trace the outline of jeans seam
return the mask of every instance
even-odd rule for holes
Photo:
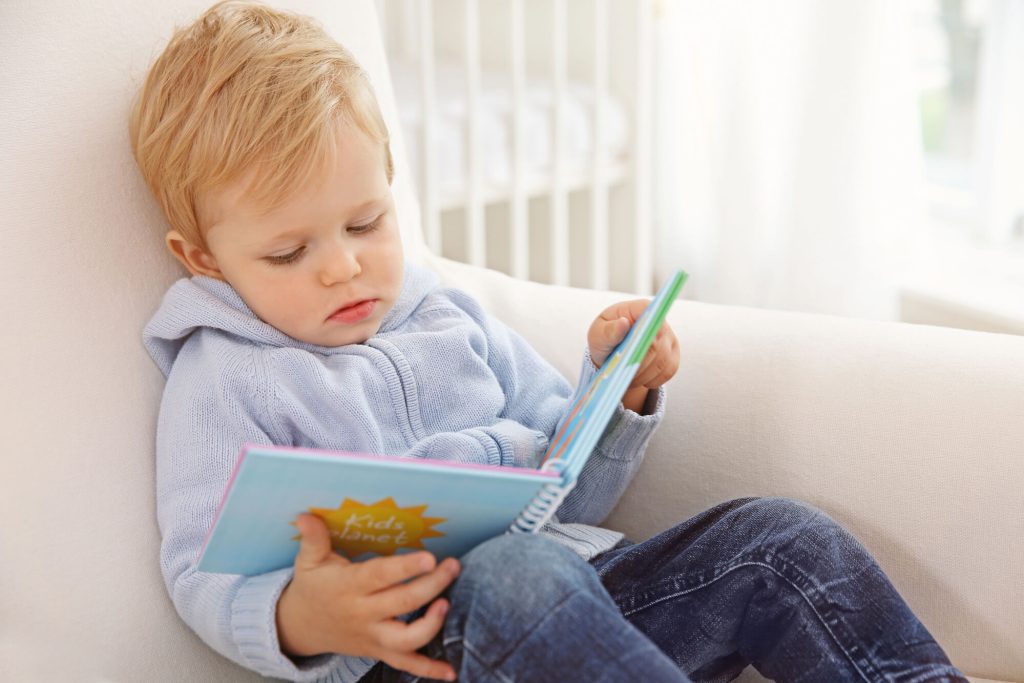
[[[948,673],[932,674],[926,674],[926,677],[921,679],[915,679],[909,683],[927,683],[930,681],[938,681],[947,682],[951,680],[958,681],[964,681],[967,683],[967,679],[960,677],[953,677]]]
[[[444,647],[461,641],[464,651],[472,656],[482,666],[491,674],[500,680],[505,683],[514,683],[513,679],[507,677],[497,669],[488,664],[478,651],[465,639],[461,637],[457,637],[443,640]]]
[[[872,681],[862,668],[853,658],[824,619],[813,602],[800,587],[769,564],[755,561],[747,561],[732,566],[727,569],[717,576],[699,585],[661,597],[642,606],[622,612],[624,617],[628,617],[659,603],[694,592],[710,585],[739,568],[750,566],[760,566],[769,570],[795,589],[809,606],[821,625],[861,677],[869,683]]]
[[[534,627],[547,619],[563,606],[568,600],[578,594],[584,592],[580,590],[571,590],[547,611],[540,619],[536,621],[531,629],[525,633],[513,644],[509,648],[500,661],[503,662],[511,656],[525,639],[531,635]],[[479,652],[475,650],[463,636],[457,636],[447,639],[443,638],[442,643],[445,647],[450,644],[461,640],[464,648],[467,652],[471,652],[476,659],[491,673],[505,681],[512,683],[512,680],[501,674],[494,665],[487,664]]]

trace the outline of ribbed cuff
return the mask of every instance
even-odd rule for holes
[[[645,407],[653,407],[650,415],[640,415],[633,411],[625,408],[619,403],[603,435],[596,448],[600,454],[611,459],[622,460],[631,460],[642,455],[650,438],[665,414],[665,389],[663,385],[656,390],[649,392]]]
[[[624,533],[595,526],[575,523],[565,524],[548,522],[539,532],[571,549],[583,559],[588,561],[613,547],[624,538]]]
[[[499,466],[503,464],[502,451],[512,451],[510,443],[503,443],[500,436],[485,428],[469,429],[465,433],[474,437],[483,446],[487,459],[487,465]]]
[[[292,578],[293,569],[291,567],[247,578],[232,601],[231,629],[236,645],[247,666],[261,674],[296,681],[315,681],[323,679],[350,682],[357,681],[375,664],[375,660],[332,654],[324,654],[292,660],[281,651],[276,626],[276,606],[282,592]]]
[[[499,445],[499,462],[490,463],[511,467],[522,467],[535,468],[539,466],[540,460],[547,449],[548,439],[545,434],[509,420],[502,420],[494,425],[483,430],[488,435]],[[488,454],[490,459],[490,450]]]

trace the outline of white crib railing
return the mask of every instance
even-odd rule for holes
[[[436,178],[430,171],[433,165],[433,151],[430,141],[435,139],[436,109],[435,105],[434,64],[434,45],[432,15],[424,5],[420,13],[419,30],[420,95],[422,102],[421,133],[419,138],[421,166],[419,178],[422,219],[427,243],[436,253],[440,253],[441,237],[440,217],[438,208]],[[379,9],[384,17],[383,0],[381,0]]]
[[[524,115],[526,91],[526,75],[525,34],[523,0],[510,0],[510,64],[512,108],[512,158],[511,193],[509,206],[511,227],[511,275],[521,279],[529,279],[529,246],[528,201],[524,179],[526,170],[524,157],[525,139]]]
[[[614,288],[649,295],[654,286],[651,229],[653,0],[552,0],[541,3],[524,0],[480,0],[378,2],[390,60],[415,63],[417,98],[402,90],[396,91],[400,108],[418,108],[418,115],[409,120],[407,139],[418,155],[417,174],[425,236],[433,251],[480,266],[495,267],[521,278],[602,289]],[[497,110],[501,138],[507,146],[507,168],[500,183],[493,178],[493,158],[484,158],[485,149],[494,150],[484,136],[496,135],[494,112],[485,110],[501,98],[489,89],[497,73],[509,100],[507,111]],[[627,105],[625,152],[612,157],[612,109]],[[460,144],[440,145],[453,101],[461,114]],[[437,92],[449,75],[440,64],[460,62],[463,75],[457,94]],[[453,191],[443,168],[453,168],[453,160],[444,157],[461,144],[462,185]],[[582,103],[589,126],[589,154],[581,161],[577,127],[583,124]],[[547,168],[529,168],[537,155],[537,138],[546,138]],[[547,136],[537,125],[534,106],[540,100],[547,111]],[[543,94],[530,86],[546,79]],[[577,146],[570,150],[569,137],[573,135]]]
[[[594,124],[592,128],[593,138],[593,159],[590,198],[591,229],[590,234],[591,286],[596,289],[607,289],[609,285],[608,265],[608,184],[605,171],[607,163],[605,145],[605,130],[606,122],[605,99],[608,87],[607,71],[608,67],[606,46],[608,42],[608,0],[594,0],[593,49]]]

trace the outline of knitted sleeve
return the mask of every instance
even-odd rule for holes
[[[242,443],[272,444],[277,439],[267,411],[266,382],[258,376],[260,369],[253,353],[226,353],[229,347],[219,347],[201,334],[194,335],[185,345],[168,378],[160,410],[157,438],[157,516],[161,536],[160,565],[167,589],[179,615],[194,632],[215,651],[238,664],[263,675],[299,681],[314,681],[330,676],[333,680],[356,681],[374,664],[373,660],[329,654],[294,661],[281,652],[276,631],[276,607],[278,598],[293,576],[291,567],[251,577],[196,571],[196,563]]]

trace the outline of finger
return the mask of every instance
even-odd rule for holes
[[[664,340],[663,345],[666,349],[659,349],[650,366],[641,373],[639,372],[636,381],[642,386],[652,389],[657,389],[671,379],[678,372],[679,364],[678,344],[674,338]]]
[[[663,322],[655,336],[655,345],[660,344],[664,345],[665,348],[669,347],[675,338],[675,333],[669,325],[668,323]]]
[[[660,356],[655,356],[643,372],[638,372],[634,380],[634,385],[651,388],[651,383],[664,372],[663,360]]]
[[[634,324],[649,303],[645,298],[613,304],[602,311],[588,329],[587,340],[594,366],[600,368],[611,352],[627,335],[630,327]]]
[[[300,548],[294,562],[296,569],[307,569],[315,567],[327,561],[333,556],[347,562],[333,551],[327,526],[322,519],[315,515],[307,513],[303,513],[297,517],[295,524],[301,533]]]
[[[453,681],[457,678],[455,672],[451,665],[446,662],[432,659],[417,653],[399,653],[389,653],[375,657],[395,669],[408,672],[421,678]]]
[[[430,606],[421,617],[413,621],[406,623],[396,620],[389,620],[380,624],[379,641],[385,648],[401,651],[411,651],[419,649],[431,641],[444,625],[444,621],[449,609],[449,602],[443,598],[438,598]]]
[[[450,557],[433,570],[405,584],[400,584],[373,594],[368,599],[368,606],[380,619],[405,614],[417,609],[438,596],[449,586],[456,577],[459,570],[457,561]]]
[[[638,370],[638,374],[647,368],[653,357],[662,350],[666,351],[670,348],[672,339],[674,339],[674,335],[671,329],[667,324],[664,323],[655,335],[641,363],[641,367]]]
[[[664,323],[662,328],[659,333],[659,336],[663,334],[667,343],[668,349],[673,350],[678,347],[678,339],[675,333],[667,323]]]
[[[602,341],[604,347],[608,352],[616,346],[624,339],[630,329],[631,323],[629,319],[623,316],[610,321],[604,321],[601,333],[603,338]]]
[[[634,379],[635,384],[650,387],[650,383],[666,371],[671,353],[671,345],[669,339],[663,336],[654,343],[648,351],[643,362]]]
[[[367,592],[374,592],[386,589],[414,577],[418,576],[435,568],[436,560],[431,553],[424,551],[399,555],[373,558],[359,564],[359,573],[358,578]]]
[[[634,323],[639,317],[651,301],[648,299],[635,299],[616,303],[603,310],[599,317],[607,321],[615,320],[620,317],[626,317],[630,324]]]
[[[634,388],[644,386],[643,382],[645,378],[649,373],[651,366],[655,359],[655,355],[653,353],[649,352],[642,360],[638,369],[630,383],[630,388]]]
[[[643,357],[631,383],[633,387],[642,385],[642,381],[651,377],[652,368],[657,361],[658,363],[661,350],[662,342],[656,338],[654,342]]]
[[[602,317],[598,317],[587,332],[587,344],[590,348],[590,356],[595,368],[600,368],[611,352],[626,336],[630,329],[629,317],[624,316],[612,318],[608,321]]]
[[[678,339],[670,329],[668,339],[666,345],[668,347],[664,354],[665,364],[665,368],[661,376],[652,381],[648,386],[653,389],[658,388],[676,375],[680,366],[680,359]]]

